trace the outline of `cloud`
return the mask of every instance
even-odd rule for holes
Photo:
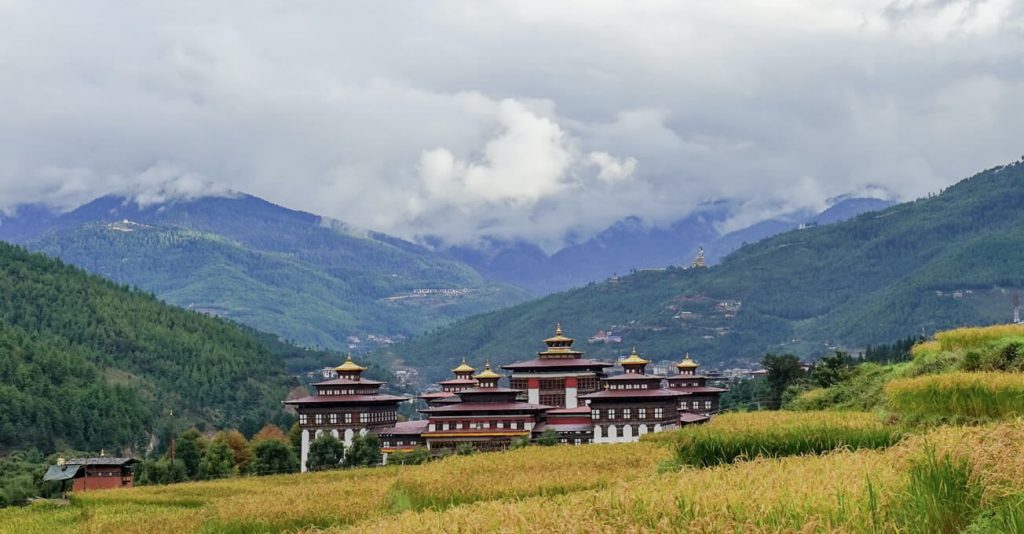
[[[238,190],[364,228],[416,239],[432,234],[450,243],[475,243],[487,237],[530,240],[551,250],[633,214],[648,224],[664,224],[685,216],[702,202],[728,197],[744,207],[737,220],[752,221],[786,209],[813,209],[832,197],[873,190],[903,201],[936,191],[982,168],[1018,159],[1024,134],[1024,6],[1009,0],[911,0],[678,2],[418,2],[414,4],[307,2],[36,2],[0,1],[0,209],[36,200],[67,208],[108,192],[128,193],[144,204]]]

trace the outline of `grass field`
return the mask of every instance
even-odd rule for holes
[[[751,427],[793,429],[823,426],[834,428],[885,428],[873,414],[823,412],[730,414],[700,428],[659,435],[637,444],[541,447],[450,458],[426,465],[245,478],[79,494],[67,506],[43,505],[0,510],[1,532],[320,532],[520,532],[544,530],[575,532],[652,532],[681,529],[696,532],[954,532],[983,521],[987,532],[999,532],[997,526],[1021,521],[1014,499],[1024,499],[1024,421],[1017,420],[984,426],[947,426],[912,436],[885,449],[841,447],[833,452],[786,450],[767,457],[743,457],[719,466],[664,469],[680,439],[694,431],[745,444]]]
[[[21,508],[0,509],[0,533],[69,532],[179,533],[346,532],[694,532],[1005,533],[1024,531],[1024,375],[1012,372],[908,373],[884,386],[889,412],[791,411],[723,414],[704,425],[651,435],[636,444],[539,447],[448,458],[423,465],[242,478],[77,494],[67,505],[43,503]],[[915,350],[916,366],[927,367],[938,361],[971,361],[966,355],[977,350],[981,361],[1016,362],[1018,330],[979,329],[940,336],[928,347]]]

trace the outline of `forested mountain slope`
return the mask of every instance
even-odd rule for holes
[[[302,212],[286,209],[251,196],[241,195],[228,198],[207,198],[142,207],[123,197],[105,196],[64,215],[46,218],[36,209],[26,213],[39,221],[35,227],[19,216],[0,225],[0,235],[106,277],[151,291],[171,303],[230,318],[308,346],[361,350],[446,324],[452,320],[523,301],[526,293],[510,286],[486,283],[471,267],[407,242],[381,234],[359,232],[340,223]]]
[[[673,359],[689,352],[708,365],[756,361],[765,351],[788,351],[813,356],[838,346],[855,347],[958,326],[1006,322],[1012,315],[1011,298],[1024,282],[1024,162],[987,170],[937,195],[859,216],[846,222],[791,231],[741,248],[712,268],[647,271],[547,297],[512,308],[471,318],[392,349],[407,363],[421,367],[432,380],[464,355],[475,361],[490,358],[498,364],[531,356],[558,320],[591,356],[611,358],[635,344],[645,357]],[[622,337],[622,344],[585,341],[599,329],[610,330]]]
[[[173,423],[180,428],[190,424],[257,429],[266,422],[287,423],[289,419],[279,404],[296,382],[287,375],[281,356],[290,350],[274,345],[273,351],[255,335],[228,322],[166,305],[151,295],[109,282],[53,259],[0,242],[0,449],[36,447],[48,452],[62,446],[83,450],[134,446],[142,449],[152,436]]]

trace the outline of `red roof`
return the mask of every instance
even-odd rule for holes
[[[550,410],[546,412],[549,415],[558,415],[581,414],[588,414],[592,411],[589,406],[579,406],[575,408],[558,408]]]
[[[682,412],[679,416],[680,421],[684,423],[694,423],[703,422],[708,420],[711,418],[708,416],[694,413],[686,412]]]
[[[645,379],[653,381],[655,380],[660,381],[666,377],[659,375],[653,375],[630,373],[624,373],[606,377],[604,380],[608,381],[631,380],[641,380]]]
[[[671,385],[669,389],[690,394],[699,393],[721,393],[729,391],[728,389],[719,388],[702,386],[671,387]]]
[[[409,421],[396,423],[395,427],[386,428],[376,432],[380,435],[386,434],[389,435],[419,435],[426,431],[428,427],[428,420],[416,420],[414,421]]]
[[[673,390],[661,389],[651,389],[647,390],[641,389],[635,389],[633,390],[604,390],[579,396],[582,399],[622,398],[649,398],[656,397],[673,398],[681,396],[681,393]]]
[[[371,395],[365,395],[355,394],[353,395],[325,395],[309,396],[298,399],[284,401],[284,404],[293,404],[297,405],[308,404],[349,404],[372,403],[400,402],[408,400],[404,397],[385,394]]]
[[[547,429],[551,429],[557,432],[590,432],[594,429],[592,424],[563,424],[547,422],[548,423],[541,423],[535,426],[533,430],[534,433],[542,433]]]
[[[315,386],[334,385],[381,385],[385,382],[365,379],[357,380],[353,380],[342,378],[333,379],[312,384]]]
[[[445,398],[451,397],[457,395],[452,392],[443,392],[436,392],[426,393],[419,396],[419,398],[427,400]]]
[[[515,370],[524,370],[538,368],[542,368],[546,370],[554,368],[602,368],[615,366],[613,364],[589,359],[575,358],[554,358],[550,359],[537,359],[518,362],[500,366],[504,369]]]
[[[427,408],[421,411],[422,413],[433,414],[442,414],[475,411],[495,412],[512,411],[545,411],[551,408],[550,406],[526,403],[522,402],[462,402],[446,406],[440,406]]]

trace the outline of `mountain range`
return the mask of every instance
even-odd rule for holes
[[[144,206],[121,196],[105,196],[64,214],[55,214],[40,206],[26,206],[16,216],[0,220],[0,237],[58,258],[105,277],[150,291],[169,303],[238,321],[303,345],[339,349],[366,350],[443,325],[455,319],[525,301],[527,293],[506,284],[488,283],[473,268],[414,244],[379,233],[362,231],[312,214],[287,209],[248,195],[213,197]]]
[[[298,384],[286,371],[286,359],[308,357],[307,351],[256,334],[227,321],[190,312],[158,301],[151,295],[103,279],[41,254],[32,254],[21,248],[0,242],[0,452],[13,448],[97,450],[114,446],[143,451],[163,432],[192,425],[216,428],[239,428],[250,434],[269,421],[286,425],[292,420],[279,403]]]
[[[525,288],[539,295],[581,286],[635,270],[690,264],[700,248],[704,248],[707,262],[714,263],[742,245],[802,226],[831,223],[849,219],[864,212],[879,210],[891,206],[893,202],[874,198],[843,197],[830,200],[828,209],[818,213],[802,210],[785,213],[730,232],[722,232],[719,228],[742,209],[738,202],[722,201],[705,204],[693,213],[665,227],[646,225],[637,216],[623,219],[589,239],[565,247],[549,255],[533,244],[522,242],[485,241],[481,246],[443,248],[449,256],[473,267],[489,279]]]
[[[735,212],[735,203],[716,202],[666,228],[648,227],[635,218],[622,220],[593,238],[548,256],[534,245],[519,243],[483,253],[473,248],[437,250],[380,233],[360,230],[335,220],[278,206],[250,195],[238,195],[173,201],[142,206],[126,196],[105,196],[63,214],[39,205],[20,206],[14,216],[0,217],[0,238],[58,258],[110,279],[150,291],[169,303],[233,320],[306,346],[365,352],[448,324],[453,320],[523,302],[531,295],[522,286],[537,294],[588,283],[631,270],[690,262],[699,246],[706,246],[710,262],[742,244],[814,220],[833,220],[883,206],[885,201],[853,198],[837,199],[828,211],[818,214],[798,212],[720,236],[717,227]]]
[[[815,356],[840,348],[852,349],[958,326],[1007,322],[1012,316],[1012,299],[1024,282],[1024,162],[986,170],[937,194],[831,224],[808,225],[743,246],[710,268],[671,268],[635,272],[468,319],[390,349],[403,363],[420,369],[427,381],[440,378],[464,356],[477,362],[490,358],[495,365],[526,358],[541,348],[540,340],[550,335],[557,320],[593,358],[615,358],[635,346],[648,360],[677,359],[688,353],[710,366],[749,365],[769,351]]]

